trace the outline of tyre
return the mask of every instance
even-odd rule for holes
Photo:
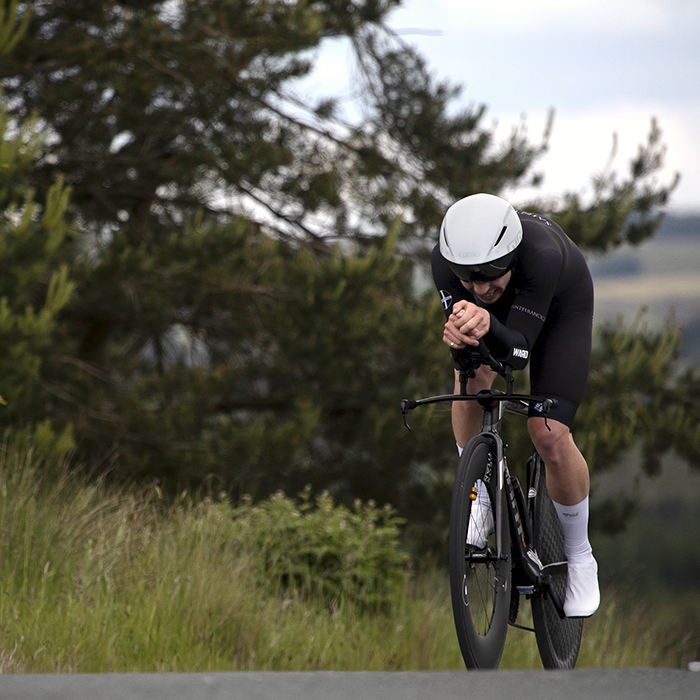
[[[468,443],[459,462],[453,490],[450,519],[449,552],[450,585],[454,619],[462,656],[468,669],[494,669],[498,667],[506,637],[510,598],[510,536],[505,497],[498,489],[498,473],[494,447],[488,438],[477,436]],[[479,514],[471,496],[479,491],[479,506],[489,505],[493,519],[489,522],[483,511]],[[497,498],[502,498],[500,522],[495,520]],[[499,535],[501,539],[501,558],[497,555],[496,542]],[[468,529],[472,520],[472,532]]]
[[[583,618],[560,618],[551,600],[540,595],[534,595],[531,602],[532,606],[533,624],[540,656],[545,669],[574,669],[580,647],[583,625]],[[543,565],[565,561],[563,536],[558,516],[547,491],[544,465],[538,455],[534,457],[535,461],[540,463],[532,465],[536,471],[535,495],[531,510],[533,538],[533,543]],[[561,573],[553,575],[553,585],[563,603],[566,592],[566,570]]]

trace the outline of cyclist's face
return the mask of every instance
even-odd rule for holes
[[[505,275],[492,281],[484,282],[468,282],[462,281],[463,286],[483,303],[490,304],[498,300],[504,292],[512,276],[512,271],[508,271]]]

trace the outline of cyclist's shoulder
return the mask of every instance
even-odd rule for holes
[[[523,226],[523,238],[518,253],[518,259],[516,265],[516,270],[526,277],[548,277],[552,274],[556,275],[568,256],[568,247],[555,230],[551,230],[542,225],[536,223],[532,226]]]
[[[523,226],[534,227],[544,227],[553,229],[556,228],[561,230],[559,226],[551,219],[541,214],[524,210],[516,209],[516,212]]]
[[[518,211],[523,225],[523,237],[519,252],[520,263],[534,272],[557,267],[568,268],[574,266],[578,267],[584,259],[581,251],[557,223],[541,215]]]
[[[562,243],[566,244],[570,243],[573,244],[560,226],[552,220],[540,214],[518,210],[517,212],[523,228],[523,243],[543,247],[559,247]]]
[[[557,222],[543,215],[535,213],[517,210],[523,229],[523,239],[522,244],[523,248],[535,251],[557,250],[564,254],[575,251],[580,254],[578,247]]]

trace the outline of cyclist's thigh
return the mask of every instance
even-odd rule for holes
[[[565,424],[570,428],[586,387],[590,365],[592,338],[592,298],[590,310],[585,307],[568,314],[561,314],[546,323],[533,349],[531,361],[531,392],[537,395],[558,398],[560,406],[549,413],[549,417]],[[539,415],[534,406],[530,415]]]

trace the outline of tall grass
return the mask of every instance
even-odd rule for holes
[[[394,538],[396,527],[390,512],[362,503],[353,511],[334,506],[328,498],[300,506],[279,495],[258,507],[185,497],[166,505],[156,488],[116,488],[74,477],[64,462],[44,459],[29,447],[5,445],[0,457],[0,672],[83,672],[279,670],[389,670],[464,668],[455,637],[445,576],[434,568],[411,574]],[[579,666],[681,666],[697,651],[697,641],[660,624],[651,608],[647,614],[621,614],[621,599],[607,594],[601,611],[586,626]],[[533,634],[511,629],[501,668],[541,668]]]

